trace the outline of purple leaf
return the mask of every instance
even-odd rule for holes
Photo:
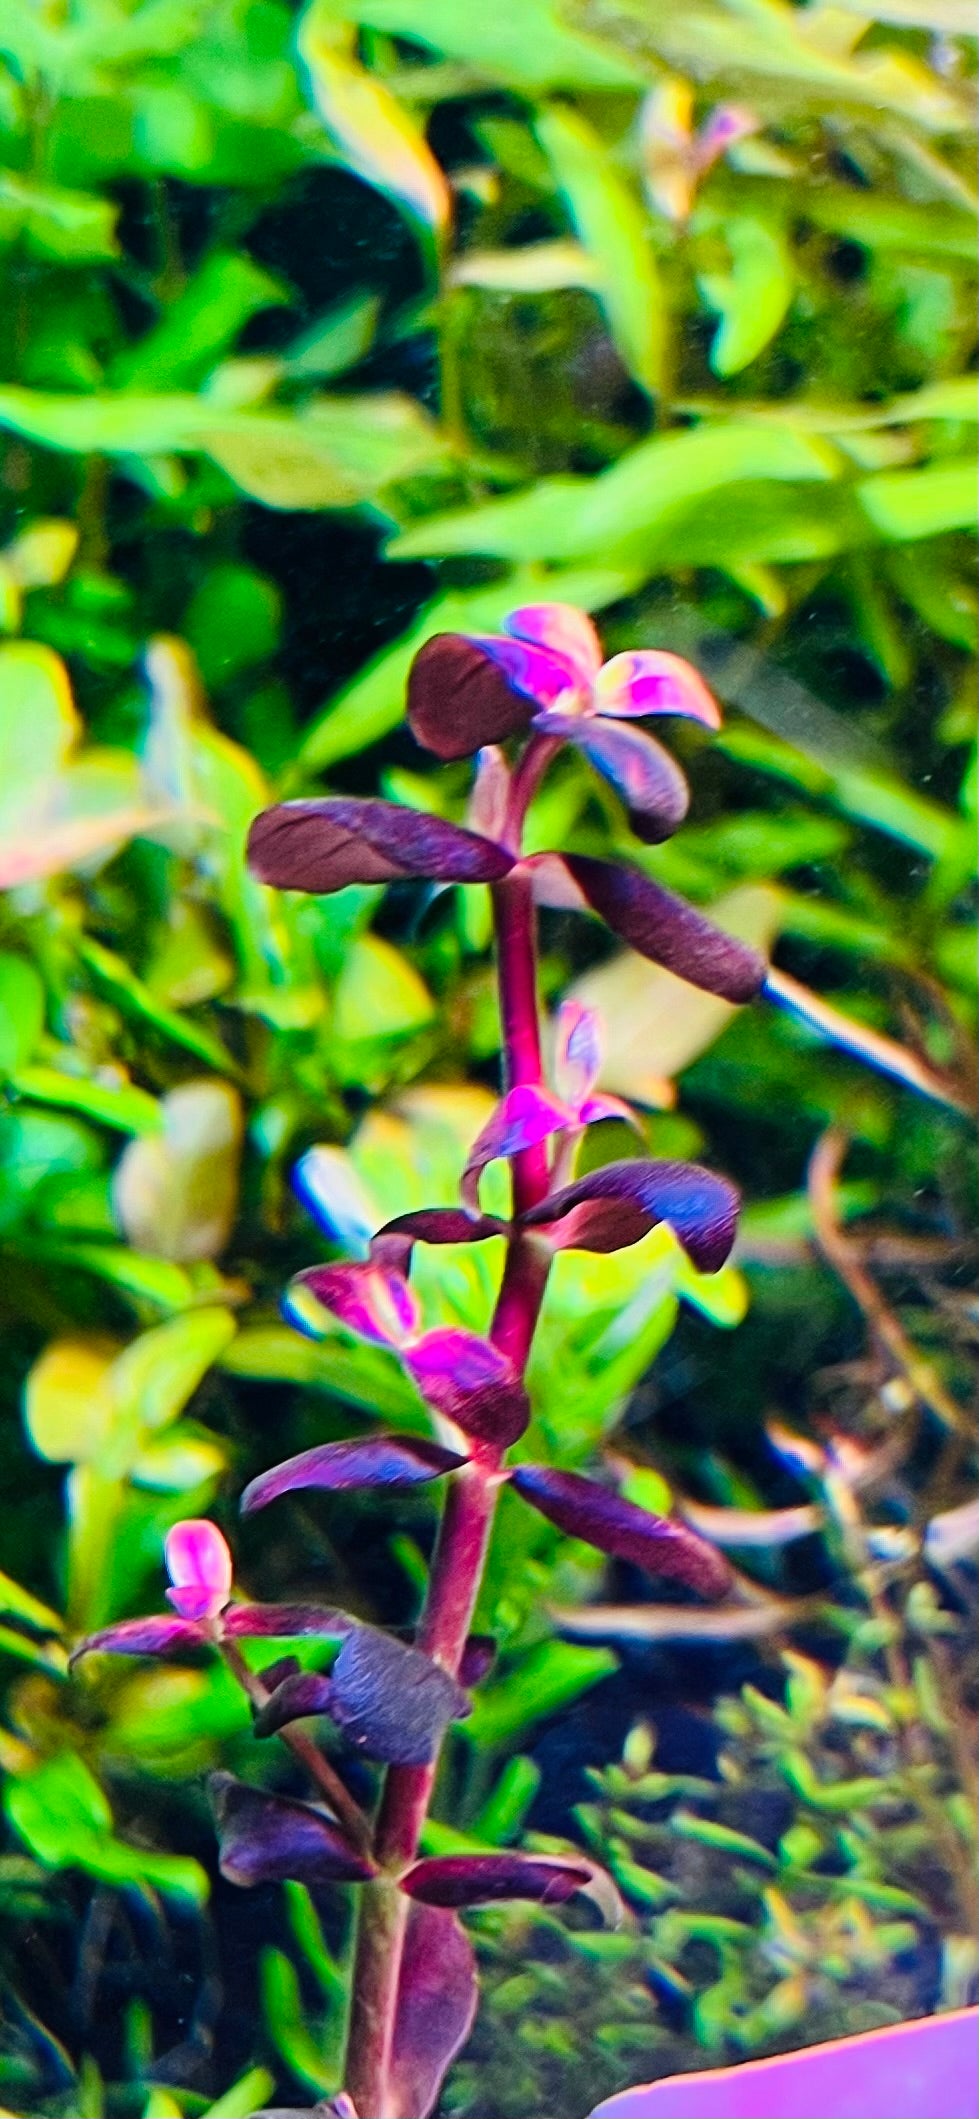
[[[514,1467],[510,1481],[525,1500],[568,1535],[583,1540],[612,1556],[656,1575],[677,1580],[707,1599],[720,1597],[731,1587],[731,1571],[722,1556],[685,1526],[654,1515],[579,1474],[530,1464]]]
[[[564,656],[541,646],[503,635],[473,635],[472,642],[504,676],[511,687],[546,712],[563,700],[570,710],[576,702],[584,706],[590,695],[590,679]]]
[[[249,829],[248,859],[251,869],[264,883],[323,895],[356,883],[382,883],[408,878],[464,882],[488,882],[500,879],[513,866],[511,855],[491,841],[436,816],[377,799],[329,798],[282,803],[260,813]]]
[[[504,621],[504,631],[511,636],[543,647],[569,664],[584,685],[593,682],[602,664],[602,650],[596,630],[590,618],[575,606],[557,603],[521,606],[508,613]]]
[[[503,1853],[436,1857],[418,1861],[401,1879],[401,1887],[408,1895],[426,1904],[454,1908],[522,1898],[542,1903],[561,1903],[592,1883],[594,1872],[588,1864],[568,1858]]]
[[[543,903],[593,910],[629,946],[691,984],[734,1003],[746,1003],[759,995],[768,975],[768,965],[758,950],[718,929],[697,910],[632,867],[575,855],[563,856],[531,856],[527,864],[535,873],[537,891]]]
[[[435,1760],[447,1725],[470,1714],[470,1702],[462,1687],[429,1657],[375,1629],[361,1626],[346,1639],[332,1668],[329,1713],[349,1742],[372,1758],[405,1765],[423,1765]]]
[[[759,2061],[673,2077],[615,2095],[597,2108],[590,2119],[827,2119],[920,2119],[974,2119],[979,2097],[979,2012],[970,2008],[918,2021],[893,2025]]]
[[[232,1638],[303,1638],[315,1636],[343,1638],[359,1623],[348,1614],[334,1608],[312,1605],[234,1604],[225,1611],[222,1620],[223,1631]]]
[[[317,1310],[324,1311],[349,1329],[378,1344],[396,1348],[418,1328],[420,1314],[417,1303],[402,1274],[373,1259],[369,1262],[310,1267],[299,1273],[289,1285],[284,1302],[285,1313],[306,1332],[315,1334]]]
[[[285,1493],[309,1487],[335,1491],[373,1487],[405,1488],[437,1478],[460,1468],[467,1460],[423,1437],[382,1435],[321,1445],[295,1455],[252,1480],[242,1494],[240,1507],[245,1514],[262,1507]]]
[[[461,1183],[462,1196],[474,1213],[478,1212],[478,1189],[481,1172],[492,1161],[509,1157],[537,1144],[574,1123],[574,1113],[544,1089],[527,1084],[516,1086],[505,1094],[471,1148]]]
[[[520,732],[530,724],[530,703],[514,691],[506,676],[481,648],[459,634],[434,635],[420,650],[411,667],[407,690],[407,719],[417,741],[444,761],[459,759]]]
[[[72,1665],[83,1656],[95,1652],[131,1655],[168,1656],[186,1649],[208,1644],[200,1625],[182,1618],[161,1615],[123,1621],[84,1637],[71,1654]]]
[[[317,1809],[298,1801],[276,1797],[239,1781],[226,1772],[211,1774],[209,1786],[220,1849],[219,1870],[229,1881],[245,1886],[291,1879],[311,1883],[367,1881],[374,1873],[373,1865],[348,1845],[338,1826]]]
[[[450,1912],[416,1903],[409,1908],[388,2074],[388,2109],[391,2119],[429,2119],[448,2068],[468,2038],[476,2013],[478,1990],[472,1945],[458,1921]]]
[[[325,1713],[332,1713],[333,1682],[327,1673],[297,1670],[291,1671],[270,1690],[268,1699],[255,1715],[254,1724],[255,1734],[260,1737],[271,1735],[284,1726],[296,1720]]]
[[[461,1328],[445,1327],[426,1333],[403,1357],[425,1401],[470,1435],[507,1447],[523,1433],[529,1423],[530,1409],[525,1388],[507,1356],[479,1336]]]
[[[509,1225],[496,1217],[471,1213],[463,1208],[428,1208],[410,1211],[394,1218],[379,1229],[372,1240],[371,1249],[372,1258],[387,1269],[407,1273],[414,1244],[418,1241],[433,1245],[481,1242],[495,1236],[507,1236]]]
[[[612,786],[625,805],[633,831],[646,843],[657,843],[670,837],[685,817],[689,803],[689,789],[681,769],[662,747],[644,732],[597,719],[546,713],[534,718],[539,733],[574,743]]]
[[[497,1643],[491,1635],[472,1634],[466,1640],[459,1668],[459,1681],[465,1688],[470,1689],[482,1681],[494,1664],[497,1656]]]
[[[638,1158],[610,1163],[544,1199],[522,1217],[522,1226],[538,1229],[555,1249],[577,1248],[602,1252],[628,1247],[661,1222],[667,1222],[697,1267],[704,1272],[716,1272],[728,1257],[736,1231],[739,1196],[730,1182],[696,1164]]]
[[[721,727],[721,715],[716,703],[696,669],[681,658],[668,652],[640,650],[619,654],[606,663],[596,678],[594,691],[595,709],[600,716],[631,717],[670,715],[695,719],[712,730]]]
[[[561,1005],[556,1018],[554,1076],[559,1095],[576,1110],[590,1094],[599,1075],[604,1054],[603,1049],[602,1021],[597,1011],[573,999],[566,999]]]

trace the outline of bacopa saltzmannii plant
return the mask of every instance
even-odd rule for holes
[[[677,763],[639,722],[676,715],[716,728],[719,709],[694,669],[672,654],[637,650],[604,661],[591,620],[570,606],[542,604],[512,611],[501,637],[438,635],[418,653],[408,683],[408,721],[417,740],[442,760],[477,759],[466,826],[381,800],[334,798],[288,801],[258,815],[249,834],[249,865],[265,884],[319,894],[397,880],[489,885],[494,913],[504,1093],[469,1154],[458,1205],[403,1213],[375,1233],[367,1261],[310,1267],[288,1290],[287,1311],[300,1324],[317,1310],[400,1357],[432,1413],[434,1438],[378,1433],[310,1449],[254,1479],[242,1502],[252,1512],[297,1489],[407,1488],[438,1479],[445,1495],[424,1610],[412,1645],[336,1609],[235,1601],[229,1548],[212,1523],[179,1523],[166,1541],[172,1614],[125,1622],[89,1637],[78,1649],[163,1657],[205,1644],[223,1657],[251,1698],[259,1737],[278,1732],[308,1774],[315,1800],[287,1799],[219,1773],[211,1781],[223,1874],[243,1886],[283,1879],[361,1887],[344,2092],[336,2108],[361,2119],[425,2119],[472,2022],[477,2000],[473,1955],[458,1909],[507,1897],[559,1902],[602,1883],[588,1860],[515,1852],[418,1857],[445,1730],[469,1711],[468,1691],[492,1661],[492,1643],[470,1633],[498,1495],[504,1481],[565,1533],[711,1600],[729,1588],[727,1562],[688,1528],[648,1513],[597,1482],[541,1463],[507,1461],[530,1421],[525,1372],[553,1258],[561,1250],[616,1251],[665,1221],[700,1271],[717,1271],[733,1246],[739,1200],[728,1180],[698,1165],[633,1157],[575,1177],[575,1154],[586,1126],[629,1110],[597,1090],[601,1032],[591,1012],[571,1004],[559,1013],[552,1080],[544,1077],[537,989],[536,910],[538,903],[595,913],[623,942],[685,980],[734,1004],[768,999],[806,1008],[789,979],[634,866],[561,851],[523,854],[524,823],[535,789],[561,746],[573,743],[620,794],[637,837],[652,844],[673,834],[686,812],[689,791]],[[410,1280],[414,1246],[491,1242],[503,1244],[502,1277],[488,1331],[426,1327]],[[300,1723],[325,1713],[355,1751],[385,1769],[371,1817]],[[288,1656],[257,1674],[243,1659],[240,1642],[306,1637],[336,1645],[330,1668],[310,1671]],[[480,1176],[497,1159],[510,1165],[509,1218],[482,1211]],[[855,1030],[865,1056],[926,1087],[913,1057]]]

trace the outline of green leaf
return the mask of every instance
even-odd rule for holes
[[[266,2104],[275,2087],[273,2076],[265,2068],[257,2067],[248,2071],[215,2102],[208,2106],[202,2119],[252,2119],[252,2115]]]
[[[886,540],[900,542],[934,536],[949,530],[972,527],[976,523],[977,502],[974,460],[970,458],[938,463],[916,470],[882,472],[857,484],[857,494],[867,518]]]
[[[338,48],[328,28],[331,9],[311,0],[300,20],[297,45],[308,70],[315,108],[350,166],[362,178],[398,200],[415,217],[439,234],[447,227],[451,212],[451,198],[446,178],[423,136],[405,110],[382,82]]]
[[[161,1106],[154,1097],[130,1083],[114,1084],[66,1074],[48,1065],[29,1065],[19,1069],[11,1078],[11,1086],[19,1096],[50,1107],[75,1111],[124,1133],[139,1136],[160,1134],[164,1121]]]
[[[66,263],[83,263],[114,258],[120,254],[116,228],[119,209],[115,204],[96,195],[46,184],[36,184],[7,169],[0,171],[0,245],[22,241],[33,255]]]
[[[665,299],[640,204],[615,168],[599,135],[579,113],[556,103],[543,111],[536,122],[537,137],[549,158],[581,243],[600,269],[599,294],[613,338],[631,375],[653,396],[660,388],[665,337]]]
[[[390,0],[330,0],[322,15],[359,23],[394,36],[405,37],[465,63],[490,83],[533,92],[553,88],[625,88],[644,85],[647,70],[629,51],[595,33],[580,31],[566,21],[557,0],[497,0],[492,8],[462,7],[454,0]]]
[[[113,1834],[111,1812],[99,1785],[78,1756],[64,1751],[37,1768],[29,1777],[8,1782],[3,1801],[11,1823],[39,1861],[49,1868],[82,1868],[101,1880],[121,1886],[153,1887],[200,1905],[206,1901],[209,1886],[206,1873],[195,1860],[130,1846]]]
[[[670,1816],[670,1832],[678,1836],[698,1843],[735,1858],[748,1860],[770,1871],[776,1870],[778,1865],[775,1856],[763,1845],[745,1834],[722,1825],[714,1820],[676,1809]]]
[[[367,934],[354,939],[335,990],[333,1024],[335,1035],[344,1042],[405,1037],[431,1022],[436,1009],[432,996],[407,957],[378,935]]]
[[[63,1622],[59,1615],[6,1573],[0,1571],[0,1613],[17,1618],[46,1633],[57,1635],[62,1632]]]
[[[193,1310],[138,1336],[113,1363],[110,1380],[112,1393],[121,1415],[152,1435],[167,1427],[178,1417],[211,1366],[225,1353],[236,1332],[235,1320],[226,1309],[213,1307]]]
[[[44,1023],[45,1003],[44,987],[36,968],[25,958],[6,951],[0,953],[0,1077],[12,1076],[28,1061],[40,1038]]]
[[[127,1014],[224,1074],[237,1074],[235,1064],[216,1037],[203,1027],[158,1000],[125,960],[90,937],[82,935],[78,940],[78,952],[81,960],[101,989]]]
[[[25,826],[47,795],[51,782],[66,762],[76,744],[80,727],[65,666],[53,650],[40,644],[19,641],[0,644],[0,836],[6,839]]]
[[[700,283],[709,305],[722,319],[711,345],[710,367],[721,378],[737,374],[758,356],[777,334],[792,300],[794,281],[791,253],[779,228],[752,215],[734,215],[724,220],[723,234],[730,256],[730,272],[706,275]]]
[[[481,552],[522,561],[565,560],[620,551],[648,543],[659,531],[668,551],[670,522],[693,502],[745,480],[827,482],[837,475],[840,460],[826,442],[803,434],[732,420],[656,437],[627,452],[615,466],[592,479],[550,477],[516,495],[436,518],[395,536],[387,549],[394,557],[413,558]]]
[[[562,1641],[545,1641],[525,1654],[499,1677],[485,1685],[475,1697],[472,1713],[459,1732],[475,1746],[486,1749],[510,1741],[545,1715],[557,1711],[618,1667],[616,1655],[608,1649],[583,1647]]]
[[[112,365],[111,378],[113,386],[143,390],[179,386],[199,380],[235,340],[253,316],[290,299],[284,285],[242,252],[214,251],[205,260],[151,330]]]

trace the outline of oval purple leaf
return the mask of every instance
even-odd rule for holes
[[[263,811],[253,821],[248,838],[248,864],[261,882],[324,895],[353,884],[382,883],[408,878],[463,882],[494,881],[508,873],[513,858],[494,842],[438,817],[378,799],[326,798],[286,802]]]
[[[531,857],[528,866],[540,872],[542,901],[589,907],[629,946],[691,984],[738,1005],[758,997],[769,973],[767,962],[757,950],[717,928],[702,914],[634,868],[576,855],[558,856]]]
[[[438,1412],[475,1437],[507,1447],[525,1432],[531,1415],[526,1389],[507,1356],[492,1344],[461,1328],[445,1327],[426,1333],[403,1357],[423,1398]]]
[[[418,1327],[419,1311],[413,1295],[401,1273],[373,1260],[303,1269],[289,1284],[283,1306],[288,1317],[309,1335],[316,1336],[317,1311],[322,1311],[352,1331],[379,1344],[394,1348]]]
[[[277,1797],[251,1787],[220,1771],[210,1776],[209,1787],[219,1843],[221,1872],[229,1881],[245,1886],[291,1879],[308,1883],[367,1881],[374,1872],[373,1865],[349,1846],[338,1826],[318,1810],[302,1802]]]
[[[682,770],[658,742],[644,732],[608,721],[550,713],[536,717],[535,726],[541,733],[574,743],[615,790],[626,807],[633,832],[646,843],[658,843],[670,837],[685,818],[689,804],[689,789]]]
[[[522,1225],[539,1231],[555,1249],[577,1248],[602,1252],[627,1247],[660,1223],[667,1223],[700,1271],[716,1272],[729,1256],[736,1231],[740,1197],[731,1182],[696,1164],[637,1159],[610,1163],[544,1199],[522,1217]]]
[[[233,1638],[304,1638],[313,1636],[339,1638],[345,1637],[358,1622],[348,1614],[334,1608],[311,1605],[237,1604],[229,1607],[223,1615],[222,1626],[225,1633]]]
[[[332,1668],[329,1713],[350,1743],[373,1759],[405,1765],[427,1765],[436,1758],[445,1730],[451,1722],[466,1717],[471,1710],[469,1699],[459,1684],[428,1657],[373,1628],[360,1627],[345,1642]]]
[[[732,1584],[732,1573],[722,1556],[685,1526],[654,1515],[579,1474],[530,1464],[514,1467],[510,1482],[527,1502],[568,1535],[580,1539],[651,1574],[676,1580],[707,1599],[722,1597]]]
[[[392,2119],[427,2119],[436,2103],[447,2069],[467,2039],[476,2013],[478,1994],[474,1954],[467,1935],[451,1912],[413,1902],[409,1910],[403,1951],[387,2083],[388,2109]]]
[[[480,647],[461,635],[448,633],[435,636],[422,647],[411,666],[407,690],[407,719],[417,741],[444,761],[468,757],[483,747],[503,741],[529,726],[532,709],[530,701],[516,693],[506,675]]]
[[[545,648],[568,664],[584,687],[593,683],[602,664],[602,649],[593,621],[576,606],[560,603],[523,605],[509,612],[503,622],[505,634]]]
[[[503,1900],[522,1899],[551,1904],[561,1903],[594,1881],[591,1866],[570,1858],[537,1856],[515,1853],[437,1857],[420,1860],[401,1879],[401,1889],[413,1898],[429,1905],[456,1908]]]
[[[665,715],[694,719],[714,731],[721,726],[720,710],[696,669],[683,659],[667,651],[633,650],[616,655],[604,665],[595,682],[595,706],[597,714],[618,717],[635,717]]]
[[[84,1656],[94,1652],[128,1655],[168,1656],[186,1649],[208,1645],[207,1638],[199,1624],[182,1618],[160,1615],[129,1620],[110,1626],[83,1638],[72,1652],[70,1659],[72,1665]]]
[[[259,1509],[283,1494],[306,1487],[337,1491],[374,1487],[405,1488],[435,1479],[460,1468],[466,1459],[424,1438],[382,1434],[358,1440],[341,1441],[314,1447],[280,1463],[251,1481],[242,1494],[240,1506],[244,1514]]]

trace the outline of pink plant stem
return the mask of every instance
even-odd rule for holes
[[[361,2119],[400,2119],[388,2088],[408,1902],[391,1882],[382,1880],[362,1890],[347,2057],[346,2086]],[[417,1645],[455,1677],[472,1623],[492,1528],[504,1452],[484,1445],[448,1484]],[[493,889],[505,1087],[540,1083],[542,1074],[536,983],[536,925],[530,878],[516,870]],[[515,1234],[510,1240],[490,1336],[522,1375],[528,1358],[548,1274],[547,1254],[532,1240]],[[374,1857],[393,1877],[416,1855],[437,1774],[437,1763],[419,1767],[389,1767],[374,1836]],[[522,1212],[546,1195],[550,1180],[544,1145],[521,1152],[511,1163],[514,1214]]]

